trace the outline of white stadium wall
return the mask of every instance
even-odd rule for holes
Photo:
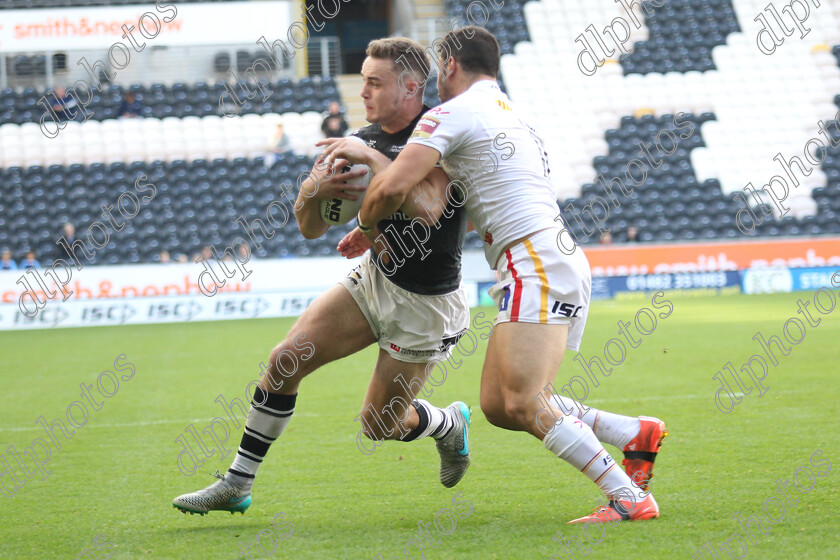
[[[216,293],[212,295],[214,281],[204,265],[196,263],[108,266],[91,266],[78,270],[73,267],[69,279],[65,271],[57,271],[67,297],[63,301],[62,290],[44,270],[30,271],[18,270],[0,271],[0,330],[73,327],[298,316],[318,296],[345,276],[361,259],[327,258],[303,258],[252,260],[243,264],[247,277],[231,262],[224,262],[235,271],[231,278],[222,277],[217,262],[213,260],[213,269],[219,278]],[[464,257],[464,281],[471,307],[478,304],[477,283],[495,280],[481,252],[471,252]],[[44,291],[54,294],[51,300],[44,298]]]

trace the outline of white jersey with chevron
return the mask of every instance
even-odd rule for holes
[[[484,244],[485,257],[494,270],[502,250],[511,241],[545,228],[562,226],[554,188],[549,177],[548,159],[542,141],[534,130],[519,117],[512,103],[493,80],[482,80],[475,83],[464,93],[430,110],[421,118],[408,142],[435,148],[441,155],[441,165],[451,179],[460,181],[467,190],[466,210]]]

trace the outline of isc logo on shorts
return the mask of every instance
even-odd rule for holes
[[[559,301],[555,301],[554,305],[552,308],[552,313],[558,314],[564,317],[577,317],[579,312],[583,306],[576,306],[573,304],[567,303],[563,303]]]

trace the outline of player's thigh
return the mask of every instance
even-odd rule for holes
[[[315,347],[306,363],[308,371],[352,354],[376,342],[376,338],[373,333],[370,325],[354,299],[343,285],[337,284],[313,301],[293,325],[283,341],[275,349],[275,353],[280,349],[292,350],[296,355],[300,353],[300,347],[309,342]]]
[[[487,397],[489,404],[500,406],[503,401],[507,407],[532,400],[553,380],[562,362],[565,351],[569,329],[569,325],[563,324],[548,325],[544,324],[504,322],[496,325],[488,343],[487,357],[482,372],[482,408]],[[538,407],[535,400],[533,406]]]
[[[506,416],[520,417],[522,410],[538,406],[534,398],[555,377],[567,347],[578,348],[592,289],[588,262],[581,250],[567,256],[558,250],[555,230],[549,229],[533,235],[508,249],[501,261],[499,282],[491,288],[490,293],[499,309],[495,328],[490,339],[482,377],[482,403],[497,412],[503,401]]]
[[[480,390],[480,399],[481,407],[485,412],[495,410],[503,410],[504,406],[504,397],[498,380],[499,374],[499,369],[495,365],[500,359],[497,355],[500,350],[497,345],[493,344],[493,334],[491,334],[486,351],[481,375]]]

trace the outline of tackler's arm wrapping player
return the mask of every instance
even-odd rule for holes
[[[499,282],[489,291],[499,310],[488,346],[482,373],[481,408],[489,422],[504,429],[527,432],[542,441],[546,448],[578,469],[602,490],[609,504],[574,522],[603,522],[650,519],[659,516],[659,509],[649,489],[654,460],[666,433],[663,421],[650,417],[630,417],[588,407],[550,391],[566,349],[579,350],[590,301],[591,273],[582,249],[565,236],[548,167],[548,158],[538,133],[521,119],[512,101],[498,88],[499,48],[494,36],[481,27],[469,26],[448,33],[438,44],[438,90],[443,103],[426,113],[418,123],[408,143],[392,165],[373,178],[359,214],[360,227],[374,223],[402,205],[414,184],[438,164],[466,191],[465,209],[484,243],[485,256],[490,267],[499,272]],[[618,467],[601,442],[612,444],[624,452],[624,470]],[[341,148],[327,151],[333,157],[342,157]]]

